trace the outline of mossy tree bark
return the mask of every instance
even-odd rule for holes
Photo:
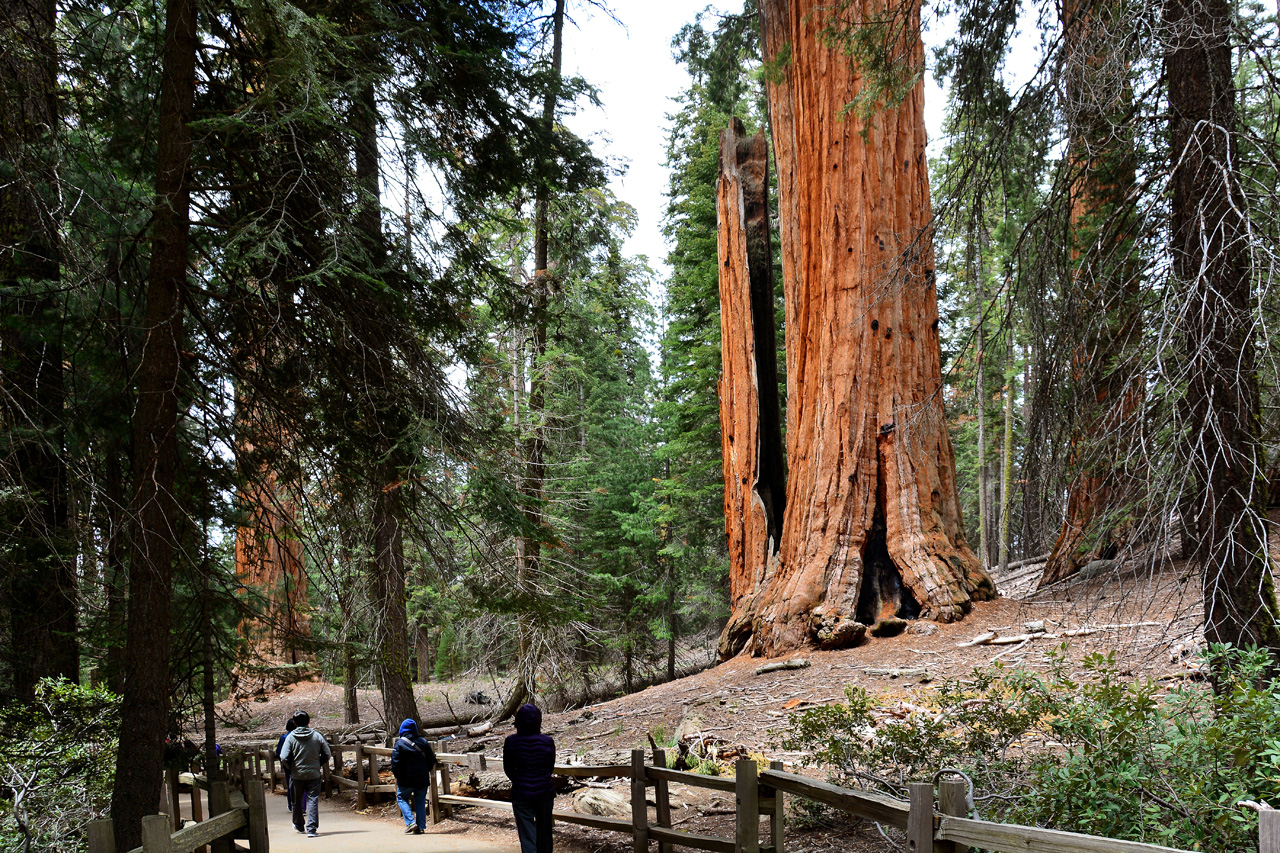
[[[969,610],[973,601],[995,594],[990,580],[965,541],[955,479],[954,459],[943,411],[938,326],[923,113],[923,83],[918,81],[898,104],[876,112],[870,124],[845,111],[866,82],[847,54],[818,38],[831,8],[812,0],[771,0],[762,4],[765,55],[774,72],[768,90],[779,183],[786,304],[788,403],[788,481],[779,566],[756,595],[741,602],[752,622],[750,648],[754,654],[775,655],[810,643],[830,648],[856,642],[867,624],[889,615],[955,620]],[[918,7],[895,9],[900,27],[895,51],[917,68],[922,61]],[[885,16],[881,0],[840,4],[839,12],[865,21]]]

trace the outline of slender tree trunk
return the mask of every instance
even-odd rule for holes
[[[918,82],[898,105],[879,112],[870,124],[840,114],[859,92],[859,75],[844,52],[830,48],[817,35],[831,9],[815,0],[769,0],[762,4],[765,57],[779,69],[768,88],[779,180],[783,262],[787,303],[788,483],[779,569],[754,602],[752,652],[773,655],[810,643],[832,647],[856,642],[864,625],[895,614],[954,620],[995,589],[965,541],[955,481],[954,460],[942,406],[940,356],[923,115],[923,82]],[[917,7],[909,11],[898,53],[919,66],[922,58]],[[876,0],[840,8],[861,20],[876,18],[885,8]]]
[[[1007,570],[1009,559],[1010,538],[1011,528],[1010,517],[1012,489],[1012,468],[1013,442],[1012,438],[1014,382],[1013,361],[1013,349],[1010,332],[1007,348],[1007,355],[1005,372],[1006,380],[1004,391],[1004,423],[1000,496],[1001,508],[999,517],[998,570],[1001,575]]]
[[[986,408],[987,398],[985,380],[986,360],[985,312],[986,308],[984,255],[983,251],[984,241],[977,235],[986,230],[980,212],[975,214],[976,220],[970,236],[971,252],[976,253],[976,263],[972,268],[977,300],[975,341],[976,345],[975,378],[976,411],[978,431],[977,455],[979,528],[979,555],[985,567],[990,565],[989,533],[990,529],[990,494],[987,461],[986,420]]]
[[[544,183],[536,189],[534,236],[534,271],[532,283],[527,437],[525,444],[525,471],[520,490],[524,499],[525,524],[531,532],[517,544],[517,581],[521,588],[536,581],[541,572],[541,531],[545,524],[543,507],[545,476],[545,447],[546,361],[550,289],[553,277],[550,268],[550,189]],[[532,636],[533,626],[526,614],[517,617],[517,683],[508,699],[499,710],[498,720],[513,715],[519,704],[535,692],[535,666]],[[552,21],[551,84],[544,97],[542,121],[546,133],[553,134],[563,63],[563,36],[566,0],[556,0]]]
[[[673,682],[676,678],[677,645],[678,633],[678,615],[676,609],[676,588],[673,577],[669,581],[667,604],[668,633],[667,644],[667,680]]]
[[[417,680],[421,683],[427,683],[431,681],[433,666],[433,659],[431,654],[430,637],[428,629],[421,625],[417,625],[415,632],[415,637],[417,668]]]
[[[12,169],[0,181],[0,374],[0,424],[5,478],[18,487],[20,498],[4,516],[9,535],[3,557],[9,615],[14,693],[31,699],[37,679],[58,675],[78,682],[77,583],[63,436],[65,392],[59,303],[60,255],[55,144],[58,120],[54,36],[56,9],[52,0],[16,0],[0,17],[0,161]]]
[[[204,741],[204,771],[210,780],[221,779],[221,770],[217,748],[215,707],[217,699],[215,692],[215,669],[216,663],[213,650],[212,587],[213,563],[206,554],[202,567],[201,610],[202,694]],[[206,544],[209,539],[205,530]]]
[[[1238,178],[1237,129],[1231,61],[1232,6],[1229,0],[1165,0],[1164,20],[1170,39],[1165,57],[1171,116],[1172,190],[1171,248],[1174,280],[1185,294],[1184,340],[1188,386],[1187,459],[1193,482],[1202,489],[1193,508],[1196,539],[1191,561],[1202,570],[1206,641],[1280,649],[1274,582],[1266,552],[1262,501],[1265,495],[1263,457],[1258,441],[1259,411],[1246,205]]]
[[[169,677],[170,609],[178,516],[174,487],[177,461],[180,361],[183,333],[182,293],[185,287],[188,261],[190,132],[188,124],[194,105],[197,34],[195,0],[167,0],[157,146],[156,210],[152,228],[152,251],[144,321],[145,341],[137,373],[138,393],[134,425],[133,525],[124,688],[119,741],[129,747],[119,750],[111,807],[118,850],[130,850],[140,844],[140,818],[156,805],[162,775],[164,739],[169,730]]]
[[[737,653],[751,634],[751,606],[743,600],[755,596],[767,581],[767,571],[780,546],[785,505],[785,465],[777,371],[772,252],[768,210],[768,148],[763,130],[749,138],[741,121],[735,118],[721,136],[718,194],[722,368],[719,386],[726,533],[730,567],[730,599],[734,614],[722,634],[718,652],[723,659]]]

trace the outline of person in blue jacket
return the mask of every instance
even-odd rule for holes
[[[555,761],[555,744],[551,736],[541,733],[542,713],[533,704],[524,704],[517,710],[514,720],[516,733],[506,738],[503,749],[504,772],[512,782],[511,798],[522,853],[551,853],[552,845],[554,791],[552,777]]]
[[[282,750],[286,739],[292,731],[296,728],[297,724],[296,718],[292,716],[288,720],[285,727],[285,732],[280,735],[275,752],[276,760],[280,759]],[[287,808],[291,814],[293,810],[293,790],[291,786],[291,772],[289,766],[282,764],[284,775],[284,785],[286,793]]]
[[[396,800],[405,822],[407,834],[423,834],[426,818],[425,804],[436,761],[436,757],[430,743],[419,735],[416,722],[412,719],[405,719],[401,725],[393,748],[391,768],[397,784]]]

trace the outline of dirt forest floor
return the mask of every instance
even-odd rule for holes
[[[1017,568],[999,582],[1002,598],[978,604],[962,622],[947,625],[914,621],[900,636],[871,640],[856,648],[838,651],[808,651],[787,657],[809,660],[809,667],[756,674],[765,660],[742,656],[696,674],[609,701],[546,715],[544,729],[556,739],[561,763],[611,764],[628,762],[630,750],[696,733],[728,747],[786,762],[787,769],[823,776],[823,769],[806,767],[804,754],[781,748],[790,715],[818,705],[842,701],[846,685],[859,685],[874,694],[907,700],[949,678],[959,678],[998,660],[1011,667],[1046,669],[1045,652],[1067,645],[1067,659],[1077,666],[1086,654],[1115,652],[1123,673],[1172,681],[1198,677],[1195,654],[1203,644],[1199,579],[1188,574],[1180,561],[1164,561],[1159,570],[1103,564],[1041,592],[1035,592],[1040,566]],[[315,726],[328,733],[341,729],[341,686],[308,681],[223,711],[247,730],[221,729],[219,737],[225,743],[262,741],[275,736],[294,710],[308,709]],[[855,853],[897,849],[876,826],[844,820],[819,822],[799,814],[789,817],[786,846],[795,853],[816,853],[837,848]],[[732,835],[733,796],[672,785],[673,825],[703,834]],[[630,837],[561,824],[556,829],[559,849],[588,853],[621,853],[631,849]],[[498,699],[503,684],[458,681],[445,685],[418,685],[424,715],[444,702],[482,714],[486,710],[463,703],[464,694],[481,688]],[[483,836],[513,833],[509,816],[464,808],[436,831],[456,832],[460,824]],[[501,724],[483,739],[458,738],[456,752],[482,749],[495,756],[509,727]],[[360,691],[362,720],[378,721],[376,692]],[[398,822],[394,804],[386,803],[369,809]],[[1008,644],[966,644],[992,634],[998,640],[1025,637]],[[557,808],[574,808],[575,794],[560,797]],[[628,794],[621,780],[611,785],[624,799]]]

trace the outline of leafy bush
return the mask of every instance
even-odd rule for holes
[[[81,687],[64,680],[43,679],[37,686],[33,704],[12,703],[0,709],[0,781],[6,798],[0,802],[0,852],[41,850],[59,853],[87,850],[84,828],[88,821],[107,814],[115,764],[118,698],[106,690]]]
[[[984,818],[1200,850],[1243,851],[1256,849],[1256,814],[1236,805],[1241,800],[1267,800],[1280,805],[1280,682],[1271,676],[1275,663],[1267,652],[1215,647],[1207,655],[1219,689],[1187,684],[1166,690],[1153,680],[1122,678],[1113,654],[1087,656],[1081,678],[1071,676],[1062,651],[1052,655],[1045,676],[997,666],[975,672],[971,680],[946,682],[934,693],[906,701],[873,698],[859,688],[847,689],[847,703],[816,709],[792,719],[787,746],[811,752],[813,763],[833,768],[840,783],[905,797],[908,782],[930,781],[941,767],[959,768],[973,779],[979,814]]]

